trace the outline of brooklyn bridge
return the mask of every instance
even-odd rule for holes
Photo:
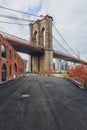
[[[69,54],[62,52],[59,50],[58,49],[56,50],[53,49],[53,36],[52,31],[53,19],[52,17],[47,15],[48,16],[46,16],[39,20],[37,20],[33,23],[31,23],[29,24],[30,28],[30,37],[29,41],[12,35],[8,34],[4,32],[0,31],[0,35],[13,47],[16,51],[28,54],[29,56],[30,54],[30,60],[29,71],[39,72],[43,72],[52,71],[53,69],[53,58],[63,59],[64,60],[87,65],[87,62],[84,61],[75,56],[73,56]],[[6,55],[7,54],[8,52],[6,51]],[[19,69],[14,70],[16,71]],[[23,70],[22,68],[21,70]],[[55,28],[55,25],[54,26]]]
[[[46,16],[42,19],[30,24],[30,40],[28,41],[24,39],[14,36],[4,32],[0,31],[0,34],[13,46],[16,51],[26,53],[30,55],[31,55],[31,67],[32,69],[30,70],[36,70],[37,72],[40,71],[45,71],[45,70],[47,71],[52,70],[52,66],[53,58],[58,58],[66,60],[71,61],[78,63],[87,64],[87,62],[84,61],[74,56],[64,53],[61,52],[57,50],[58,51],[54,50],[53,51],[52,34],[52,17],[47,15],[48,16]],[[33,61],[35,61],[34,63],[33,65]]]

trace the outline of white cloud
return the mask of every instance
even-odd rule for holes
[[[11,0],[1,0],[0,3],[1,5],[6,6],[10,8],[11,8],[19,10],[23,10],[21,11],[25,10],[24,11],[28,9],[30,7],[35,8],[33,7],[38,6],[38,5],[40,1],[41,0],[13,0],[15,1]]]

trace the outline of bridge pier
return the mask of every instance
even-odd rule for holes
[[[45,18],[41,20],[38,20],[34,23],[32,24],[31,22],[30,27],[30,39],[31,43],[36,45],[38,46],[42,46],[43,48],[44,53],[40,55],[31,55],[30,62],[31,62],[31,66],[30,68],[32,72],[47,72],[53,70],[53,53],[52,38],[52,17],[51,17],[47,15],[48,16],[43,17]]]
[[[47,72],[51,70],[53,70],[53,51],[47,50],[45,50],[44,53],[44,55],[39,56],[35,56],[31,55],[30,58],[30,59],[29,62],[30,60],[29,65],[29,71],[32,72]]]
[[[40,70],[40,57],[39,56],[35,56],[31,55],[31,72],[39,72]]]
[[[45,50],[44,55],[44,70],[45,72],[53,70],[53,51],[51,50]]]

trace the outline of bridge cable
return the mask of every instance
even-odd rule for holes
[[[54,51],[57,51],[57,47],[58,46],[54,45]],[[64,54],[66,53],[61,52],[62,51],[58,51],[59,54],[59,52],[62,54],[63,53]]]
[[[1,8],[12,11],[17,12],[22,14],[29,15],[41,18],[45,17],[42,15],[39,15],[41,16],[37,15],[25,12],[13,9],[1,6],[0,7]]]
[[[34,22],[36,21],[26,19],[14,17],[12,16],[4,15],[0,14],[0,18],[1,17],[12,19],[20,20],[30,22]]]
[[[65,50],[63,51],[67,52],[69,55],[69,53],[62,45],[53,35],[54,40]]]
[[[66,40],[64,39],[62,35],[54,24],[53,25],[54,27],[63,40],[73,53],[75,55],[76,55],[77,58],[78,56],[75,52],[70,46]]]
[[[13,24],[17,25],[28,26],[28,24],[22,24],[9,22],[0,21],[0,23],[7,24]]]

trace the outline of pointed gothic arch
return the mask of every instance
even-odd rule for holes
[[[42,46],[45,47],[45,40],[46,42],[45,37],[46,39],[45,34],[45,28],[43,27],[41,31],[41,36],[42,38],[41,43],[42,41]]]
[[[36,30],[34,33],[35,44],[38,45],[38,32]]]

